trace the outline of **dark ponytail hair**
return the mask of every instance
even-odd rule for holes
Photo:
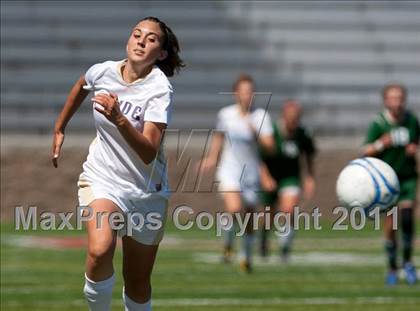
[[[182,67],[185,67],[185,64],[179,55],[180,49],[177,37],[175,35],[169,27],[162,21],[156,17],[151,16],[144,18],[140,21],[145,21],[145,20],[154,22],[158,24],[161,30],[164,35],[162,46],[163,50],[167,51],[167,57],[160,61],[159,59],[155,64],[164,72],[166,76],[171,77],[176,73],[178,73]]]

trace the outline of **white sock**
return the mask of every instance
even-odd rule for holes
[[[254,238],[253,234],[245,233],[243,237],[243,253],[246,260],[246,261],[250,263],[251,262],[252,254],[252,250]]]
[[[289,249],[291,248],[295,234],[295,230],[291,228],[290,228],[287,234],[281,236],[280,239],[280,243],[285,247]]]
[[[123,288],[123,299],[125,307],[125,311],[150,311],[152,310],[151,305],[151,299],[148,301],[144,303],[137,303],[127,296]]]
[[[85,273],[85,280],[84,293],[87,300],[90,311],[109,311],[111,308],[112,291],[115,281],[115,273],[109,278],[105,280],[96,282],[89,279]]]

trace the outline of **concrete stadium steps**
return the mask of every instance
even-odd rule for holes
[[[275,86],[277,92],[267,89],[259,90],[264,93],[269,92],[273,93],[272,101],[275,98],[289,98],[291,93],[296,95],[292,97],[298,98],[303,104],[308,105],[334,104],[339,107],[347,105],[354,105],[358,103],[371,104],[379,107],[380,97],[380,89],[373,90],[367,87],[363,90],[356,86],[346,86],[334,88],[330,86],[327,93],[323,84],[311,84],[312,89],[307,86],[304,90],[289,88]],[[7,109],[26,110],[34,112],[40,109],[51,109],[55,110],[60,109],[63,105],[67,95],[67,91],[45,90],[34,89],[33,91],[26,91],[24,98],[18,87],[16,90],[7,92],[1,95],[2,106],[7,114]],[[176,92],[174,98],[174,108],[179,109],[181,105],[188,109],[199,109],[207,107],[218,109],[231,103],[230,95],[223,92],[218,92],[216,87],[214,93],[208,88],[199,94],[185,88],[184,92]],[[420,106],[418,100],[420,96],[420,90],[409,92],[409,104],[420,111]],[[227,88],[224,92],[231,92]],[[281,92],[284,95],[277,95]],[[275,104],[279,104],[278,100]]]
[[[14,132],[23,132],[35,134],[45,134],[52,133],[54,126],[55,119],[57,118],[59,112],[50,110],[45,111],[41,110],[41,113],[31,113],[24,115],[19,111],[13,110],[9,110],[6,115],[3,111],[0,118],[1,124],[1,131]],[[71,133],[76,131],[89,132],[94,132],[95,130],[93,120],[91,113],[83,113],[82,111],[78,111],[67,127],[66,131]]]
[[[17,92],[9,92],[2,96],[1,100],[6,103],[1,105],[6,114],[11,110],[30,113],[38,112],[48,110],[59,111],[64,104],[67,94],[66,92],[59,93],[37,92],[27,92],[25,98],[22,98],[21,93]],[[175,116],[179,109],[191,110],[212,109],[215,113],[219,109],[232,103],[232,96],[228,93],[219,93],[207,91],[207,93],[198,94],[194,93],[175,93],[174,102]],[[256,94],[255,105],[261,107],[265,107],[267,102],[271,98],[270,102],[279,106],[281,101],[277,100],[275,102],[271,94],[262,93],[264,94]],[[90,102],[86,100],[79,109],[81,111],[91,110]],[[214,120],[209,120],[210,124],[214,122]]]
[[[357,29],[366,25],[364,24],[378,26],[382,29],[403,27],[405,26],[409,27],[420,24],[416,10],[420,9],[419,5],[411,6],[406,5],[398,9],[382,8],[384,9],[370,8],[362,9],[352,8],[354,9],[340,7],[340,9],[322,7],[314,8],[307,7],[303,8],[291,8],[289,3],[285,4],[277,3],[274,8],[267,3],[259,3],[248,10],[251,12],[249,16],[251,22],[263,25],[282,25],[288,28],[296,24],[299,29],[310,24],[316,29],[324,28],[327,26],[333,26],[339,28],[344,26],[353,29]]]
[[[99,5],[97,1],[71,2],[36,1],[32,2],[1,2],[1,84],[2,130],[48,132],[72,84],[92,64],[110,59],[118,60],[124,57],[124,49],[130,28],[142,17],[150,15],[159,16],[171,26],[181,41],[182,55],[188,66],[182,74],[171,79],[175,89],[173,123],[174,128],[207,128],[213,126],[218,108],[231,103],[230,97],[218,93],[231,91],[232,82],[240,71],[251,73],[257,82],[257,91],[273,92],[271,111],[277,113],[281,101],[289,97],[297,97],[302,101],[306,111],[305,121],[318,133],[361,133],[380,106],[379,92],[383,84],[390,81],[401,81],[409,87],[411,107],[420,114],[420,79],[418,73],[420,69],[420,3],[399,1],[389,2],[355,2],[349,1],[295,2],[189,2],[104,2]],[[91,107],[85,103],[70,126],[73,130],[92,131]],[[24,113],[26,122],[18,122]]]
[[[2,83],[2,98],[10,93],[20,94],[23,87],[28,93],[39,94],[51,93],[56,94],[67,93],[75,82],[83,72],[71,73],[64,75],[60,75],[50,76],[47,71],[40,71],[39,73],[29,75],[24,78],[20,79],[20,74],[10,75],[6,81]],[[181,77],[180,76],[173,80],[172,83],[176,92],[176,96],[183,96],[211,94],[217,95],[222,92],[224,93],[232,91],[232,81],[237,77],[237,72],[227,74],[214,74],[212,78],[207,80],[205,77],[197,77],[195,80],[193,75]],[[257,91],[265,92],[284,91],[293,89],[294,85],[287,81],[283,81],[279,79],[271,79],[270,81],[266,81],[257,87]],[[266,80],[267,73],[255,75],[255,79],[258,84],[263,80],[257,78],[263,76]],[[55,80],[47,85],[39,82],[42,81],[55,78]],[[7,103],[2,104],[7,105]]]
[[[208,1],[199,3],[191,1],[187,2],[159,1],[154,3],[145,1],[117,1],[119,2],[104,1],[99,4],[97,1],[84,1],[75,6],[73,1],[62,1],[58,2],[42,1],[29,1],[25,3],[19,2],[2,3],[2,8],[7,8],[7,15],[4,11],[4,16],[8,15],[8,18],[18,18],[23,17],[31,19],[46,19],[49,21],[74,20],[85,20],[95,18],[100,16],[106,19],[113,19],[117,18],[128,20],[132,19],[137,20],[143,17],[154,14],[162,18],[183,19],[186,15],[193,15],[199,18],[214,18],[214,11],[218,11],[223,4]]]
[[[2,53],[3,57],[14,63],[29,61],[31,57],[36,62],[64,62],[69,59],[75,58],[79,60],[92,63],[99,58],[104,58],[105,55],[108,55],[108,59],[123,59],[125,55],[123,47],[118,50],[113,47],[101,47],[100,52],[95,49],[89,48],[83,48],[71,49],[64,47],[49,48],[41,47],[10,47]],[[254,58],[258,60],[259,50],[253,50],[237,49],[233,48],[229,53],[217,49],[195,50],[191,50],[183,52],[183,57],[192,63],[199,64],[202,62],[212,63],[222,65],[232,63],[245,63]]]
[[[335,105],[326,106],[324,110],[309,104],[305,109],[304,123],[310,128],[315,128],[318,134],[325,135],[331,132],[331,128],[335,129],[335,134],[360,134],[361,131],[365,131],[369,122],[373,119],[378,110],[378,106],[367,106],[359,107],[355,105],[349,105],[338,107]],[[54,120],[58,115],[58,111],[46,110],[36,114],[28,114],[24,116],[25,122],[22,122],[22,114],[18,111],[9,111],[7,114],[1,113],[1,130],[18,131],[28,131],[34,133],[42,134],[51,133],[54,125]],[[173,116],[173,124],[180,124],[180,127],[173,126],[170,128],[189,129],[214,129],[217,112],[213,107],[200,107],[200,110],[194,109],[187,109],[181,105]],[[67,131],[72,132],[83,131],[94,131],[92,112],[87,110],[78,112],[69,124]],[[348,118],[354,111],[363,108],[365,113],[363,118],[356,117]],[[272,107],[269,111],[273,119],[278,117],[280,107]],[[324,122],[327,117],[328,123]]]
[[[331,131],[362,132],[377,110],[381,109],[380,90],[386,82],[403,82],[409,89],[410,108],[420,115],[419,89],[420,83],[420,36],[420,3],[412,3],[402,1],[373,3],[347,2],[295,2],[278,3],[268,2],[231,3],[230,12],[238,19],[249,20],[252,27],[247,27],[251,37],[259,37],[265,40],[263,54],[270,59],[277,59],[281,64],[280,71],[285,69],[299,76],[297,97],[304,103],[307,111],[311,111],[310,116],[305,118],[317,131],[322,132],[329,127]]]
[[[394,45],[418,43],[418,30],[406,31],[399,31],[391,30],[382,32],[374,33],[364,30],[351,30],[345,29],[341,30],[337,30],[333,28],[323,31],[309,28],[301,30],[297,29],[283,29],[271,28],[266,30],[264,37],[269,38],[272,43],[275,44],[280,42],[286,45],[289,40],[292,42],[301,41],[299,42],[316,43],[321,42],[326,45],[331,44],[337,45],[337,43],[344,44],[352,43],[357,44],[364,44],[367,46],[374,44],[378,45],[383,44]],[[257,29],[254,34],[258,33]]]

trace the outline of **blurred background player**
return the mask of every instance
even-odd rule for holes
[[[216,129],[219,130],[214,134],[208,156],[202,162],[202,170],[206,171],[216,166],[220,152],[222,152],[220,163],[217,170],[217,177],[220,182],[219,189],[222,193],[225,209],[229,213],[248,213],[254,211],[258,204],[258,192],[260,185],[260,178],[259,174],[260,160],[258,152],[259,145],[268,152],[273,149],[274,144],[271,123],[268,113],[262,109],[252,107],[254,91],[254,81],[250,76],[242,74],[233,85],[235,104],[222,108],[218,113]],[[250,223],[243,237],[243,244],[240,265],[241,269],[250,272],[251,268],[251,256],[253,240],[252,223]],[[235,233],[235,225],[224,232],[224,260],[229,263],[232,253]]]
[[[299,103],[294,100],[287,100],[282,107],[282,112],[277,122],[273,122],[272,126],[275,143],[275,152],[270,154],[262,150],[262,158],[264,165],[261,166],[261,182],[264,192],[262,192],[262,202],[266,208],[268,205],[272,214],[276,210],[290,213],[290,223],[293,224],[293,208],[298,205],[301,198],[301,162],[303,159],[306,163],[305,177],[303,185],[305,198],[310,199],[313,195],[315,190],[314,169],[313,161],[315,153],[314,141],[304,128],[300,123],[302,113],[302,109]],[[291,249],[294,233],[292,225],[281,238],[281,258],[286,261]],[[261,232],[261,237],[260,252],[263,257],[268,256],[268,236],[269,230],[264,227]]]
[[[399,211],[400,226],[402,233],[403,267],[405,271],[407,282],[413,285],[417,280],[415,267],[412,262],[412,256],[414,241],[413,241],[415,229],[414,226],[417,179],[416,155],[418,148],[420,130],[417,117],[406,109],[406,104],[407,92],[404,86],[397,84],[391,84],[384,87],[382,95],[385,109],[376,118],[370,125],[368,130],[364,152],[366,156],[378,157],[388,163],[396,171],[400,184],[400,195],[397,203]],[[397,244],[396,231],[392,227],[392,215],[385,218],[384,228],[385,232],[385,247],[388,258],[389,271],[385,281],[389,285],[395,285],[397,281]]]

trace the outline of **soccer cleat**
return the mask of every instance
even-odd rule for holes
[[[232,262],[233,252],[230,248],[225,248],[223,252],[222,258],[222,262],[228,264],[230,264]]]
[[[412,264],[408,262],[406,263],[405,263],[404,267],[406,278],[407,283],[410,285],[414,285],[417,281],[417,276],[415,267]]]
[[[266,258],[268,257],[268,252],[269,254],[268,247],[268,246],[266,242],[262,242],[261,245],[260,249],[260,253],[261,257]]]
[[[290,256],[290,248],[286,246],[284,246],[281,248],[280,255],[281,261],[284,263],[288,263]]]
[[[252,272],[252,268],[250,262],[244,259],[245,260],[241,260],[239,266],[240,270],[245,273],[249,273],[248,274]]]
[[[263,229],[261,236],[260,253],[261,257],[265,258],[269,255],[268,230]]]
[[[389,271],[386,277],[385,283],[389,286],[395,286],[398,282],[398,277],[396,271]]]

